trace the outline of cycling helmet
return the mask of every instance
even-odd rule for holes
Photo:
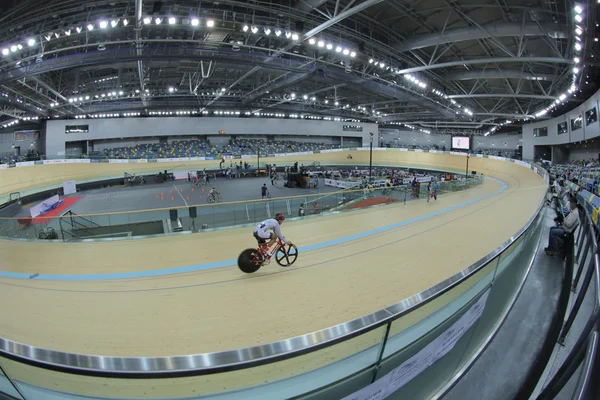
[[[278,213],[275,215],[275,219],[278,221],[284,221],[285,219],[285,215],[282,213]]]

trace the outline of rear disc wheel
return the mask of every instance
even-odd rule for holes
[[[262,266],[262,262],[255,262],[256,259],[262,259],[262,255],[258,254],[256,249],[246,249],[239,255],[237,263],[240,270],[246,273],[254,273]]]

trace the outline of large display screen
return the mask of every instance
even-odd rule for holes
[[[470,150],[470,137],[458,136],[453,136],[452,139],[452,149]]]

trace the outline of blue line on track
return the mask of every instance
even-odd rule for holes
[[[191,272],[218,268],[235,265],[238,260],[228,260],[217,262],[188,266],[156,270],[128,272],[105,274],[58,275],[54,274],[40,275],[35,278],[35,280],[66,281],[90,281],[124,279],[149,277]],[[503,185],[500,189],[491,193],[442,210],[397,223],[348,236],[299,248],[303,252],[316,250],[369,236],[394,229],[446,213],[485,199],[500,193],[507,189],[507,183],[494,178],[487,177],[487,179],[493,180]],[[0,277],[19,279],[30,279],[30,274],[0,271]]]

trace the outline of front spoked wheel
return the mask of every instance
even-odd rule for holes
[[[288,267],[292,265],[296,260],[298,256],[298,250],[295,245],[291,244],[292,245],[283,245],[278,248],[275,255],[275,259],[278,264],[283,267]]]

